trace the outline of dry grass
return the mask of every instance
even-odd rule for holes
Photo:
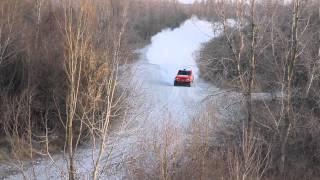
[[[187,135],[180,128],[175,125],[173,120],[164,121],[160,128],[153,130],[152,136],[145,134],[143,139],[137,145],[138,148],[133,153],[140,156],[128,164],[128,176],[134,179],[215,179],[263,179],[270,162],[270,149],[268,145],[263,142],[258,134],[250,134],[249,131],[243,130],[241,135],[236,133],[240,131],[229,132],[229,129],[236,128],[226,124],[217,117],[220,117],[213,106],[208,105],[206,109],[194,118],[188,129]],[[241,136],[237,139],[230,139],[230,136]]]

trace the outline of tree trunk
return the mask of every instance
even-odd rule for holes
[[[298,24],[299,12],[300,0],[295,0],[294,2],[293,19],[292,23],[291,38],[291,45],[289,55],[287,59],[285,77],[286,75],[285,84],[285,89],[286,89],[285,93],[286,99],[284,104],[286,108],[285,107],[286,111],[284,117],[283,126],[280,139],[281,143],[281,148],[280,146],[281,151],[280,172],[285,179],[285,170],[287,151],[287,144],[294,118],[293,111],[292,102],[293,94],[292,90],[293,86],[292,82],[293,80],[294,70],[296,58],[297,50],[297,34]]]

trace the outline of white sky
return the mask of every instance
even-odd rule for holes
[[[191,4],[195,1],[197,0],[179,0],[179,2],[187,4]]]

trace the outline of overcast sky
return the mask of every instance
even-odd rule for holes
[[[181,3],[191,4],[196,0],[179,0]]]

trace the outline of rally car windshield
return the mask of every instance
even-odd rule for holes
[[[185,71],[179,70],[178,73],[178,75],[191,75],[191,71]]]

